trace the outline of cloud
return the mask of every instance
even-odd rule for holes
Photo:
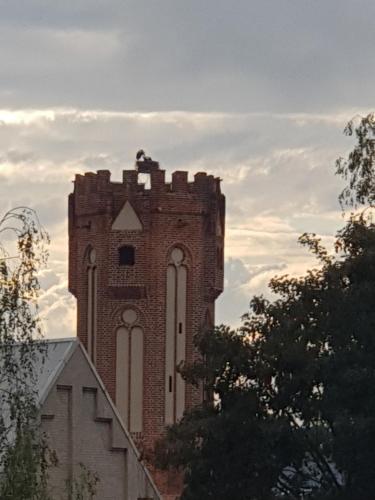
[[[336,198],[343,185],[334,174],[334,159],[352,144],[340,133],[346,119],[335,114],[211,113],[174,111],[152,112],[118,112],[96,109],[51,108],[40,110],[36,109],[0,110],[0,212],[17,205],[27,205],[36,209],[52,240],[49,272],[41,276],[46,289],[40,301],[48,335],[73,334],[75,302],[67,291],[67,199],[76,173],[105,168],[111,169],[113,180],[120,181],[122,169],[133,168],[136,151],[143,146],[166,170],[168,180],[173,170],[188,170],[191,180],[193,174],[203,170],[221,177],[223,191],[227,198],[226,253],[226,289],[217,306],[217,320],[235,325],[246,310],[253,294],[266,293],[268,280],[278,271],[298,275],[314,264],[310,254],[296,242],[303,231],[319,233],[330,246],[334,233],[342,223]]]
[[[277,273],[286,270],[288,266],[285,262],[269,264],[249,264],[247,259],[243,259],[229,257],[226,261],[225,266],[225,285],[223,295],[218,299],[217,306],[216,322],[219,324],[224,323],[236,327],[240,325],[242,315],[248,311],[251,298],[255,295],[264,294],[269,295],[267,288],[269,280]]]
[[[356,113],[366,114],[373,104],[373,85],[375,66],[372,61],[374,2],[370,0],[343,0],[303,2],[265,0],[261,2],[216,0],[162,0],[77,0],[73,3],[30,0],[21,2],[0,0],[0,60],[0,214],[17,205],[34,206],[52,237],[49,270],[40,275],[45,288],[40,302],[49,336],[74,333],[74,301],[67,291],[67,199],[76,173],[105,168],[112,170],[112,179],[120,181],[122,169],[133,167],[135,153],[141,146],[166,169],[168,179],[173,170],[204,171],[220,176],[227,199],[226,254],[226,290],[217,303],[217,319],[237,325],[253,293],[267,293],[267,282],[277,272],[300,274],[314,263],[310,255],[296,243],[300,232],[317,232],[329,246],[335,232],[342,222],[336,197],[344,185],[334,174],[334,160],[351,148],[353,141],[342,136],[342,127]]]
[[[26,2],[1,2],[0,33],[1,37],[0,100],[14,107],[75,107],[141,111],[176,110],[238,112],[299,112],[336,111],[352,106],[371,107],[375,72],[369,49],[373,44],[372,20],[375,13],[374,3],[370,0],[345,0],[302,2],[266,0],[262,2],[211,0],[191,0],[187,3],[170,0],[106,0],[81,0],[65,6],[60,2],[47,3],[41,0],[30,0]]]
[[[57,338],[71,336],[75,336],[75,330],[76,320],[75,316],[76,312],[75,303],[75,299],[71,296],[67,290],[67,280],[62,280],[59,276],[58,283],[48,287],[46,291],[41,294],[39,301],[40,313],[40,317],[42,321],[44,331],[48,337]]]

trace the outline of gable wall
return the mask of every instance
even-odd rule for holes
[[[95,472],[99,478],[97,498],[101,500],[135,500],[139,498],[160,499],[148,477],[107,399],[79,346],[61,373],[49,394],[42,408],[42,430],[47,433],[50,447],[56,452],[59,466],[50,469],[50,483],[54,499],[63,500],[68,498],[65,489],[66,481],[79,476],[81,470],[79,464],[83,463],[91,472]]]

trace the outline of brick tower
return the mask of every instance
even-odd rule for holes
[[[176,370],[177,365],[194,360],[193,336],[203,327],[214,323],[214,301],[223,289],[223,261],[225,198],[220,189],[220,179],[204,173],[196,173],[193,182],[188,182],[188,172],[179,171],[172,173],[172,183],[165,183],[165,171],[160,169],[158,163],[146,158],[136,162],[135,170],[124,170],[122,182],[110,182],[110,172],[105,170],[76,176],[73,193],[69,197],[69,288],[77,300],[77,322],[78,336],[85,346],[126,424],[140,446],[149,450],[168,424],[176,422],[186,409],[202,400],[202,392],[185,383]],[[150,189],[138,181],[139,173],[150,177]],[[160,485],[162,491],[167,489],[167,484]]]

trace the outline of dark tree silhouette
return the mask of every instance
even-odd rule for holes
[[[288,499],[373,499],[373,480],[375,473],[375,285],[375,229],[370,208],[359,214],[352,214],[346,225],[337,235],[334,255],[329,254],[315,235],[303,234],[299,240],[317,257],[317,267],[298,278],[280,276],[271,280],[270,287],[279,297],[271,302],[261,296],[253,298],[241,328],[235,331],[223,326],[202,333],[196,340],[202,359],[194,365],[183,369],[183,376],[192,383],[204,385],[206,394],[210,395],[203,405],[184,415],[181,422],[169,428],[166,438],[157,445],[156,456],[158,466],[183,468],[185,476],[184,500],[223,499],[249,500]],[[345,206],[355,207],[359,204],[373,205],[375,199],[373,134],[375,127],[373,115],[367,115],[355,129],[351,122],[346,129],[347,133],[357,135],[357,144],[346,160],[338,159],[337,172],[350,182],[339,198]]]

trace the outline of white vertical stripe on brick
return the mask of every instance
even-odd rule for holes
[[[168,426],[174,422],[174,388],[175,382],[174,378],[175,370],[175,317],[176,289],[176,269],[174,265],[169,265],[167,269],[167,281],[166,304],[166,335],[165,358],[165,422]]]
[[[93,314],[92,307],[93,303],[92,290],[93,274],[93,270],[91,266],[87,270],[88,285],[87,306],[87,347],[88,353],[91,359],[93,358],[92,331],[93,327],[92,322]]]
[[[131,359],[130,382],[130,432],[142,432],[143,428],[143,330],[139,327],[133,327],[131,331]]]
[[[127,428],[129,423],[129,345],[129,333],[128,329],[124,327],[120,327],[117,331],[116,346],[116,405]]]
[[[177,314],[176,337],[176,364],[177,366],[186,360],[186,312],[187,290],[187,270],[185,266],[179,266],[177,270]],[[182,417],[185,407],[185,382],[178,372],[176,375],[176,420],[178,420]]]

